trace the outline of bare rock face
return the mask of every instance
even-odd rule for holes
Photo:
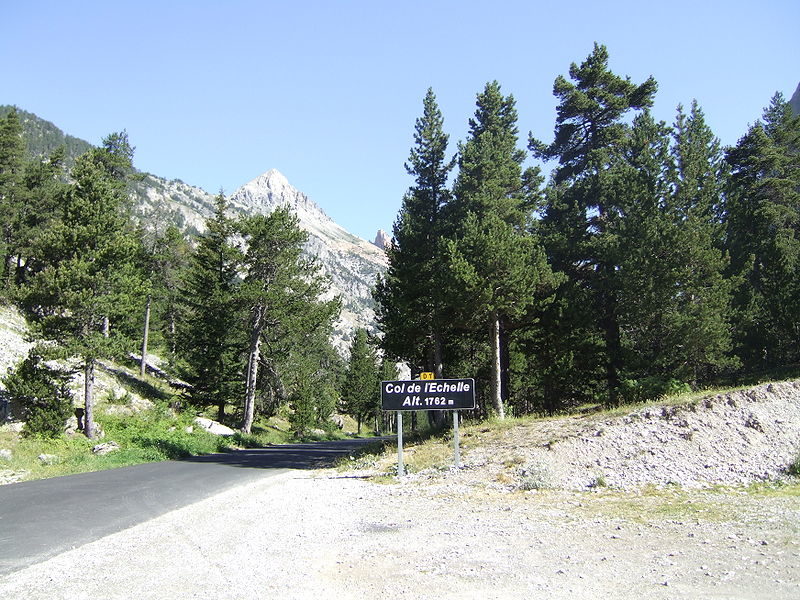
[[[391,243],[391,238],[388,233],[381,229],[377,233],[373,244],[377,247],[383,250],[387,249]]]
[[[799,83],[796,89],[789,102],[795,114],[796,115],[800,115],[800,85]]]

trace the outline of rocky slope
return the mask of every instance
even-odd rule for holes
[[[765,384],[747,389],[712,395],[686,404],[642,407],[621,415],[589,414],[536,420],[498,432],[478,427],[466,430],[462,442],[465,469],[444,475],[436,471],[418,473],[416,477],[438,479],[445,477],[454,485],[491,488],[508,491],[542,489],[584,490],[606,488],[629,490],[649,486],[678,486],[682,488],[700,488],[718,485],[740,485],[781,479],[800,456],[800,380]]]
[[[371,243],[352,234],[336,223],[315,203],[304,194],[292,186],[279,171],[272,169],[242,186],[231,195],[229,200],[232,210],[242,214],[268,214],[280,206],[288,206],[298,217],[301,228],[308,232],[309,236],[306,246],[307,253],[317,257],[323,271],[331,281],[331,295],[339,295],[343,302],[342,314],[336,325],[335,341],[341,350],[348,346],[355,328],[360,327],[374,328],[374,303],[371,294],[377,275],[385,270],[387,261],[384,251]]]

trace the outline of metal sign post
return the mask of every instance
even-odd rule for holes
[[[461,467],[458,410],[475,409],[475,388],[474,379],[436,379],[428,378],[423,380],[383,381],[381,385],[382,410],[397,412],[398,458],[398,476],[405,476],[403,457],[402,411],[421,410],[453,410],[454,450],[454,461],[456,469]]]
[[[459,415],[457,410],[453,410],[453,422],[454,444],[454,464],[457,469],[461,467],[460,460],[459,430]]]
[[[398,477],[403,477],[405,474],[404,470],[403,451],[403,440],[402,417],[402,411],[397,411],[397,425],[398,447]]]

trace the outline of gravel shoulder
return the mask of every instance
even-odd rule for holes
[[[504,493],[488,490],[466,492],[447,483],[416,480],[385,486],[333,471],[311,473],[295,472],[243,486],[86,545],[0,579],[0,597],[36,599],[53,598],[376,598],[565,598],[588,597],[633,598],[797,598],[800,587],[800,497],[740,491],[679,490],[644,493],[551,491]]]
[[[780,484],[742,485],[777,478],[798,449],[800,384],[790,383],[712,399],[689,408],[615,417],[551,420],[495,435],[478,430],[464,443],[464,468],[458,471],[430,470],[384,485],[364,477],[375,471],[296,471],[241,486],[0,578],[0,598],[57,598],[220,598],[462,598],[689,598],[794,599],[800,597],[800,489],[796,480]],[[599,476],[612,479],[607,487],[597,485]]]

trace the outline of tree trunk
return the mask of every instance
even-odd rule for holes
[[[105,338],[111,337],[110,336],[110,320],[108,316],[104,316],[103,319],[103,327],[102,331]]]
[[[95,359],[87,359],[84,366],[85,383],[84,390],[84,432],[87,438],[92,439],[95,437],[93,416],[93,404]]]
[[[140,369],[140,376],[144,377],[146,373],[147,363],[147,356],[149,332],[151,309],[151,296],[148,295],[146,303],[145,312],[142,343]]]
[[[501,365],[500,332],[500,327],[499,316],[493,312],[491,319],[492,368],[491,392],[493,407],[499,419],[505,419],[505,414],[502,399]]]
[[[431,359],[432,363],[429,367],[430,371],[433,372],[436,379],[441,379],[443,376],[442,351],[442,342],[440,333],[436,331],[432,333],[433,341],[433,350]],[[429,424],[436,429],[442,429],[448,424],[447,411],[428,411]]]
[[[501,319],[499,322],[500,362],[501,400],[505,406],[508,406],[510,395],[510,385],[511,381],[510,370],[510,337],[509,328]]]
[[[254,417],[255,396],[260,355],[261,336],[263,328],[263,319],[264,307],[257,307],[253,312],[253,321],[250,336],[248,366],[246,382],[246,390],[243,421],[241,428],[242,433],[250,433]]]

